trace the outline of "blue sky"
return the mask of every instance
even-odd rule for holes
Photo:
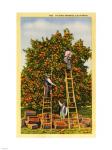
[[[59,17],[55,18],[47,17],[43,18],[31,17],[21,17],[21,49],[26,49],[24,48],[30,47],[30,39],[37,39],[41,40],[42,37],[46,37],[46,36],[50,38],[52,34],[56,32],[58,29],[63,35],[63,31],[65,28],[69,28],[70,32],[73,33],[74,37],[74,41],[72,42],[75,42],[81,38],[84,42],[84,45],[87,46],[91,47],[91,31],[92,33],[91,24],[91,18],[89,17]],[[23,51],[22,52],[22,68],[25,63],[25,55]],[[89,67],[90,70],[91,68],[91,61],[88,61],[87,64]]]

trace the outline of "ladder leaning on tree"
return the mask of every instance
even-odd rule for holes
[[[48,128],[52,129],[52,88],[50,92],[50,97],[47,96],[46,98],[44,95],[43,99],[42,114],[42,128]],[[50,75],[52,80],[52,67],[51,69],[51,74]]]
[[[73,81],[72,70],[69,71],[65,71],[65,76],[66,90],[67,103],[68,111],[68,125],[69,129],[73,128],[78,127],[80,131],[80,127],[78,114],[76,101],[74,91],[74,86]]]
[[[43,101],[42,114],[42,123],[43,129],[46,125],[46,127],[50,127],[51,131],[52,129],[52,88],[50,91],[50,97],[43,97]],[[51,64],[51,70],[50,77],[52,80],[52,75],[53,69]],[[53,56],[54,55],[51,55],[52,57],[51,59],[53,63]],[[45,115],[45,114],[49,114],[47,115],[49,116],[46,115],[46,118]]]

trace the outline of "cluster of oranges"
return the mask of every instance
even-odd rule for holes
[[[44,58],[45,56],[45,52],[40,52],[39,56],[40,58]]]

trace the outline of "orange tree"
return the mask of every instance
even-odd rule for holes
[[[81,105],[91,105],[92,98],[91,93],[92,89],[91,88],[91,74],[88,74],[87,70],[87,66],[84,65],[87,60],[91,57],[91,52],[90,48],[83,45],[83,41],[81,39],[79,40],[75,43],[73,43],[73,34],[70,33],[69,29],[65,29],[63,36],[58,30],[55,34],[51,35],[51,37],[49,40],[46,36],[45,40],[42,36],[42,40],[32,40],[31,38],[31,47],[24,50],[24,51],[26,55],[26,63],[24,67],[23,68],[21,75],[21,104],[23,107],[33,109],[39,112],[41,112],[42,106],[42,102],[44,91],[43,84],[44,86],[44,78],[46,73],[50,74],[51,72],[51,67],[53,68],[52,71],[52,81],[58,86],[53,89],[53,112],[57,112],[59,110],[58,105],[58,100],[61,100],[63,102],[66,98],[65,76],[65,70],[64,57],[65,49],[71,49],[73,53],[72,60],[72,64],[73,76],[74,80],[75,94],[79,109]]]

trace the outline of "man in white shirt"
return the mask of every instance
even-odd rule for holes
[[[50,91],[51,93],[52,86],[57,86],[51,81],[50,76],[47,75],[45,78],[44,83],[44,96],[46,97],[50,96]]]
[[[71,70],[71,62],[72,52],[70,50],[66,50],[65,53],[64,57],[64,61],[67,65],[67,70]]]
[[[59,101],[58,101],[60,108],[60,115],[61,119],[65,119],[66,115],[67,117],[68,110],[64,102],[63,104]]]

